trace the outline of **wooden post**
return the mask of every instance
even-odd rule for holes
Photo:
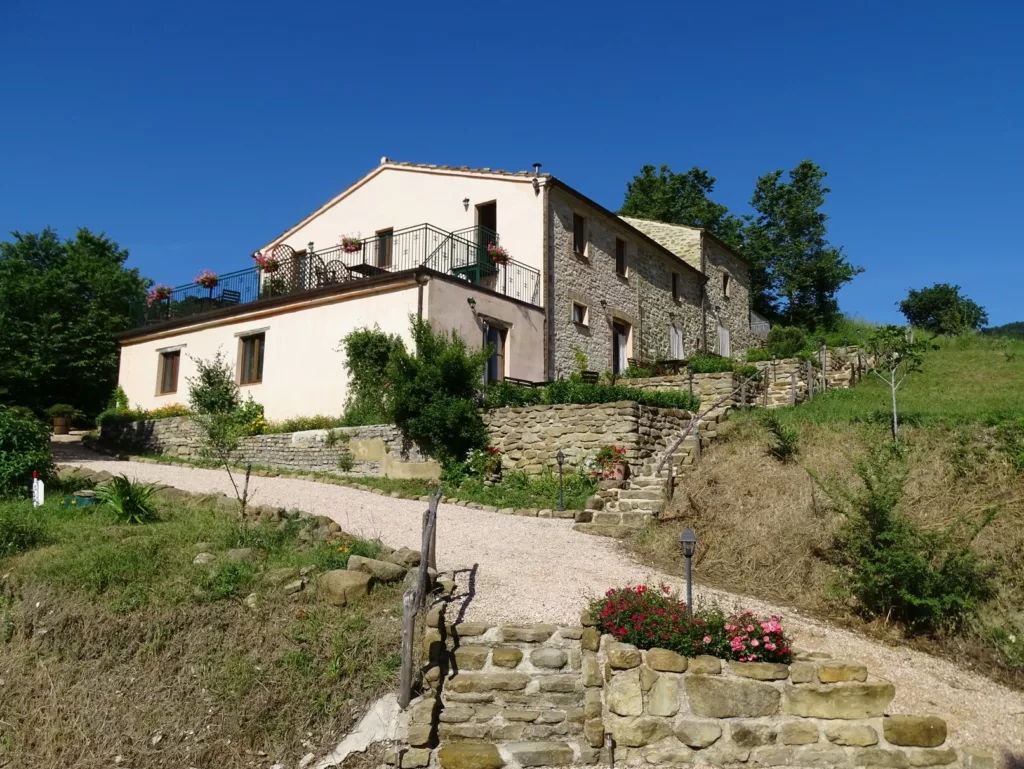
[[[698,421],[694,424],[695,447],[695,458],[694,465],[699,463],[701,456],[701,449],[700,422]]]
[[[823,381],[822,384],[822,392],[827,392],[827,350],[826,345],[822,344],[819,352],[821,363]]]
[[[790,373],[790,405],[796,405],[796,394],[797,388],[796,377],[796,373]]]
[[[740,409],[747,409],[747,383],[745,379],[741,385],[741,391],[740,396],[741,400],[741,404]]]
[[[807,360],[807,399],[812,401],[814,394],[814,381],[815,377],[813,363]]]
[[[693,394],[693,371],[691,366],[688,366],[689,393],[692,398]]]
[[[667,492],[668,499],[671,500],[674,494],[674,464],[672,452],[669,450],[668,457],[668,469]]]
[[[400,707],[403,711],[408,707],[411,697],[413,669],[413,645],[415,630],[415,621],[417,613],[416,598],[415,593],[417,588],[410,588],[403,596],[402,634],[401,643],[401,659],[400,682],[398,701]]]

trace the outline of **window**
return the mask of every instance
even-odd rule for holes
[[[683,343],[683,331],[678,327],[674,325],[670,327],[670,358],[673,360],[683,360],[685,357]]]
[[[732,281],[731,276],[727,273],[723,273],[723,295],[727,298],[731,297],[731,291]]]
[[[620,276],[625,277],[627,273],[626,255],[627,249],[625,241],[616,237],[616,249],[615,256],[616,274]]]
[[[587,325],[587,307],[582,304],[574,302],[572,306],[572,319],[574,323],[581,325]]]
[[[681,277],[679,273],[672,272],[672,296],[674,300],[679,300],[681,297]]]
[[[376,231],[377,245],[377,261],[376,266],[382,268],[389,268],[392,266],[393,246],[393,228]]]
[[[265,334],[261,333],[241,338],[241,362],[240,385],[256,384],[262,382],[263,374],[265,343]]]
[[[582,255],[586,255],[586,218],[579,214],[573,213],[573,245],[575,253]]]
[[[630,329],[629,325],[620,321],[614,321],[612,329],[612,370],[614,374],[619,375],[628,365],[628,353]]]
[[[718,351],[721,356],[726,358],[731,357],[731,349],[730,332],[726,327],[719,326],[718,333],[719,350]]]
[[[494,354],[488,359],[486,370],[486,379],[487,383],[505,380],[505,352],[507,344],[508,329],[499,327],[486,327],[486,343],[494,349]]]
[[[164,394],[175,393],[177,389],[178,378],[180,359],[180,350],[161,353],[160,358],[159,393]]]

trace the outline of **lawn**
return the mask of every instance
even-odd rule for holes
[[[219,502],[169,495],[157,502],[158,521],[134,525],[117,522],[106,506],[60,507],[56,498],[34,511],[27,502],[0,502],[0,640],[0,758],[14,766],[110,767],[119,755],[122,765],[156,767],[212,766],[233,768],[282,763],[292,766],[306,753],[328,749],[354,723],[367,702],[394,686],[399,662],[401,606],[398,587],[377,587],[369,598],[340,609],[328,604],[317,594],[315,575],[344,565],[352,554],[378,555],[381,546],[338,534],[327,540],[315,519],[283,520],[243,525]],[[292,593],[282,586],[298,579],[302,568],[308,570],[305,589]],[[192,563],[200,549],[215,557],[207,566]]]

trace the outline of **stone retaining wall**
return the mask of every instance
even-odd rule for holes
[[[530,474],[539,474],[546,468],[557,469],[556,454],[563,450],[568,466],[576,466],[594,455],[603,446],[611,444],[626,448],[625,457],[634,476],[650,469],[656,457],[689,425],[691,414],[685,410],[652,408],[629,400],[614,403],[545,405],[499,408],[484,413],[483,417],[489,431],[491,444],[502,451],[504,468],[522,470]]]
[[[828,655],[801,653],[792,665],[729,662],[706,656],[685,657],[660,648],[643,651],[600,634],[596,627],[516,626],[481,623],[447,624],[442,607],[431,612],[423,645],[428,656],[425,694],[408,709],[407,744],[391,759],[403,768],[437,766],[447,769],[516,769],[520,767],[586,765],[669,766],[687,764],[734,766],[890,767],[991,766],[991,759],[975,751],[958,752],[948,745],[946,724],[938,717],[886,715],[896,690],[890,682],[872,679],[860,663],[828,659]]]

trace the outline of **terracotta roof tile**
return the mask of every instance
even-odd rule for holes
[[[536,176],[543,178],[551,178],[551,174],[545,172],[538,174],[531,170],[513,171],[506,171],[501,169],[481,168],[472,168],[468,166],[455,166],[417,163],[388,159],[380,164],[411,168],[419,168],[431,170],[443,170],[490,175],[510,176],[524,178],[532,178]]]

